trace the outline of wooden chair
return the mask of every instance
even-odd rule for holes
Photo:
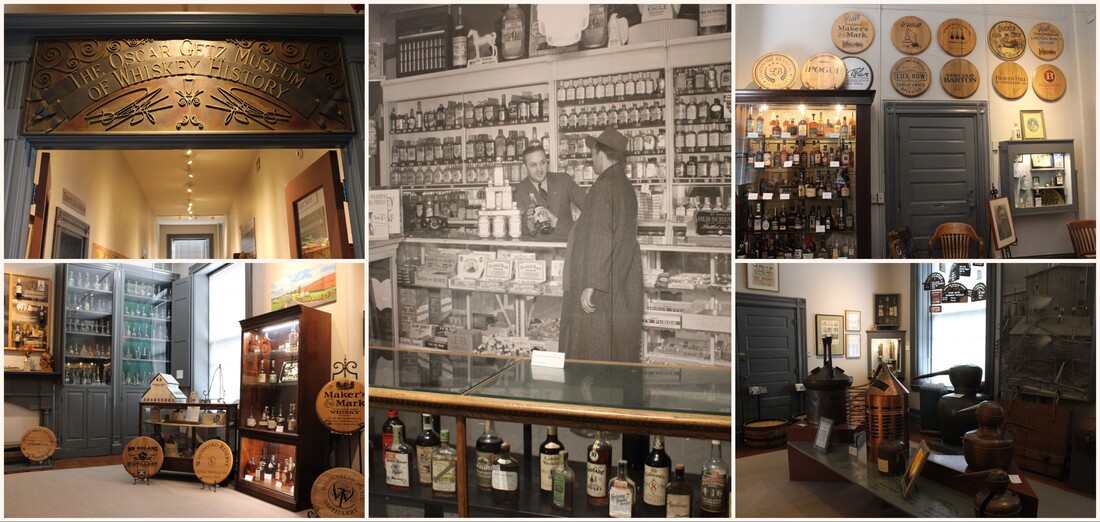
[[[950,222],[939,225],[928,241],[929,257],[934,257],[934,243],[939,240],[943,258],[952,258],[963,259],[970,258],[970,239],[978,240],[978,255],[974,258],[982,258],[984,254],[984,239],[978,235],[970,224],[958,222]]]
[[[1095,258],[1095,220],[1072,220],[1067,223],[1067,227],[1073,247],[1076,258]]]

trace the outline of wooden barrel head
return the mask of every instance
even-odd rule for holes
[[[1032,78],[1032,87],[1036,95],[1041,99],[1047,101],[1055,101],[1061,98],[1065,94],[1067,83],[1066,78],[1063,72],[1056,66],[1049,64],[1045,64],[1038,68]]]
[[[1010,100],[1014,100],[1020,98],[1027,90],[1029,81],[1025,69],[1016,62],[1003,62],[994,69],[992,76],[992,83],[995,91],[1003,97]]]
[[[850,54],[858,54],[868,49],[874,38],[874,29],[871,20],[860,12],[848,12],[843,14],[834,21],[831,32],[834,45],[842,52]]]
[[[318,394],[316,401],[317,415],[322,424],[331,431],[341,433],[352,433],[365,428],[365,410],[366,394],[364,385],[361,381],[346,379],[338,379],[329,382],[323,386]]]
[[[871,88],[874,78],[873,70],[869,64],[861,58],[854,56],[846,56],[843,60],[847,70],[847,78],[841,89],[848,90],[867,90]]]
[[[949,61],[942,67],[940,77],[941,85],[948,94],[956,98],[967,98],[973,95],[980,85],[980,75],[975,65],[962,57]]]
[[[1001,21],[994,24],[990,29],[988,36],[988,41],[991,51],[1000,58],[1004,60],[1011,61],[1018,59],[1025,52],[1026,46],[1026,40],[1025,35],[1021,28],[1013,22],[1009,21]]]
[[[753,67],[753,81],[760,89],[769,90],[780,90],[789,89],[797,82],[799,68],[797,62],[789,55],[778,52],[770,52],[757,59]]]
[[[900,52],[913,55],[920,54],[931,44],[931,31],[927,23],[917,16],[905,16],[900,18],[893,24],[890,35],[894,45]]]
[[[896,91],[903,96],[914,97],[921,95],[929,88],[932,78],[930,69],[923,61],[915,57],[904,57],[893,65],[890,75],[891,84]]]
[[[149,437],[136,437],[126,444],[122,452],[122,459],[125,470],[135,478],[150,478],[160,470],[163,464],[164,454],[159,445],[155,440]]]
[[[230,446],[221,440],[211,439],[204,442],[195,452],[193,459],[193,467],[195,475],[203,484],[212,485],[219,483],[226,479],[231,472],[234,462],[234,457]]]
[[[1064,49],[1064,39],[1062,34],[1056,26],[1050,23],[1044,22],[1035,25],[1029,32],[1028,40],[1028,44],[1031,50],[1038,58],[1048,61],[1058,58]]]
[[[973,26],[966,21],[958,18],[953,18],[943,21],[938,29],[937,38],[940,46],[948,55],[959,57],[965,56],[971,53],[974,49],[976,45],[977,37]]]
[[[310,498],[313,507],[320,518],[363,518],[365,514],[365,492],[363,475],[349,468],[333,468],[322,473],[315,481],[311,490]]]
[[[41,426],[34,427],[26,431],[20,441],[20,448],[23,455],[28,459],[34,462],[40,462],[48,459],[55,453],[57,446],[57,440],[55,435],[50,429]]]
[[[847,80],[847,71],[843,61],[840,57],[832,53],[822,52],[811,56],[803,65],[801,72],[801,80],[804,87],[816,90],[832,90],[837,89]]]

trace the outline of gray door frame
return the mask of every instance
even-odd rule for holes
[[[988,110],[986,101],[927,101],[887,100],[882,103],[885,114],[884,137],[884,172],[886,205],[885,214],[887,232],[903,225],[900,221],[900,191],[902,185],[896,176],[900,169],[900,117],[905,116],[924,116],[971,117],[975,119],[976,139],[976,160],[977,170],[975,194],[976,233],[987,238],[989,226],[986,202],[989,196],[990,174]],[[987,257],[987,252],[980,252],[979,257]],[[916,245],[918,252],[925,246]]]
[[[757,309],[766,308],[789,310],[793,310],[795,317],[793,327],[795,334],[798,353],[795,359],[795,366],[794,370],[799,378],[806,374],[805,368],[806,364],[805,348],[807,336],[806,327],[806,300],[802,298],[785,297],[745,293],[737,293],[735,297],[735,309],[743,306]],[[743,385],[747,383],[747,374],[742,366],[746,355],[735,343],[737,367],[735,374],[738,378],[735,393],[738,405],[737,411],[739,416],[746,408],[742,408],[742,401],[748,401],[747,390]],[[791,403],[796,405],[795,410],[801,410],[803,394],[795,393]],[[743,430],[740,422],[735,427],[735,432],[739,433]]]
[[[90,226],[75,215],[58,206],[56,209],[52,247],[49,258],[52,259],[88,259],[90,256]],[[61,241],[63,236],[62,232],[66,232],[73,236],[82,238],[84,242],[84,246],[82,249],[82,256],[77,258],[62,258],[58,257],[61,247]]]

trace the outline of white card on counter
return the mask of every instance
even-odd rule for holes
[[[774,193],[768,192],[770,193],[766,193],[762,194],[762,199],[765,200],[769,200],[773,199],[774,195]]]
[[[789,132],[782,132],[780,136],[780,138],[784,139],[788,139],[792,137],[791,136]]]
[[[789,200],[791,195],[792,194],[787,193],[783,193],[781,194],[780,195],[780,200]]]
[[[831,161],[829,166],[832,168],[840,167],[840,162],[838,161]]]
[[[755,132],[748,132],[746,135],[747,138],[758,138],[759,136],[759,134]]]
[[[832,192],[823,192],[822,195],[822,199],[832,199]]]
[[[820,233],[824,233],[825,231],[825,225],[818,225],[815,230],[815,232]]]
[[[538,350],[531,351],[531,363],[532,367],[564,368],[565,354],[560,352],[550,352]]]
[[[789,160],[785,162],[784,161],[783,166],[785,168],[792,168],[793,166],[793,161]]]
[[[754,168],[765,168],[765,166],[764,162],[755,162],[754,164]]]
[[[1009,478],[1011,483],[1018,484],[1022,483],[1021,479],[1020,479],[1019,475],[1011,474],[1010,473]]]
[[[759,199],[759,194],[754,192],[749,192],[751,193],[747,193],[747,199],[750,200],[755,200]]]

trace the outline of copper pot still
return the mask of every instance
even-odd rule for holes
[[[964,455],[969,470],[980,471],[997,468],[1008,469],[1015,450],[1015,441],[1005,438],[1000,428],[1004,422],[1005,414],[1003,407],[998,402],[984,401],[979,404],[966,409],[974,411],[979,426],[976,430],[972,430],[963,435],[963,443]]]
[[[990,470],[963,474],[957,477],[970,477],[983,476],[986,481],[987,488],[979,491],[975,494],[974,506],[975,516],[979,518],[1019,518],[1022,508],[1021,500],[1015,492],[1009,490],[1010,479],[1008,473],[1003,469],[995,468]]]
[[[867,414],[868,424],[867,441],[868,449],[867,454],[869,460],[877,458],[877,448],[889,440],[896,440],[902,442],[908,452],[909,430],[908,420],[909,402],[909,391],[893,374],[888,364],[881,362],[868,388],[867,395]]]
[[[991,397],[977,392],[982,378],[983,371],[981,367],[973,365],[957,365],[945,370],[921,375],[913,378],[918,379],[944,375],[948,375],[954,392],[940,398],[937,407],[940,436],[944,443],[958,446],[962,444],[962,435],[970,430],[976,429],[978,425],[973,411],[962,412],[967,408]]]
[[[838,367],[833,368],[831,351],[832,337],[822,337],[824,348],[824,366],[813,369],[803,382],[807,390],[808,406],[806,414],[807,423],[817,424],[821,418],[828,418],[839,424],[847,422],[848,399],[848,390],[853,382],[853,378],[845,374],[844,370]]]

